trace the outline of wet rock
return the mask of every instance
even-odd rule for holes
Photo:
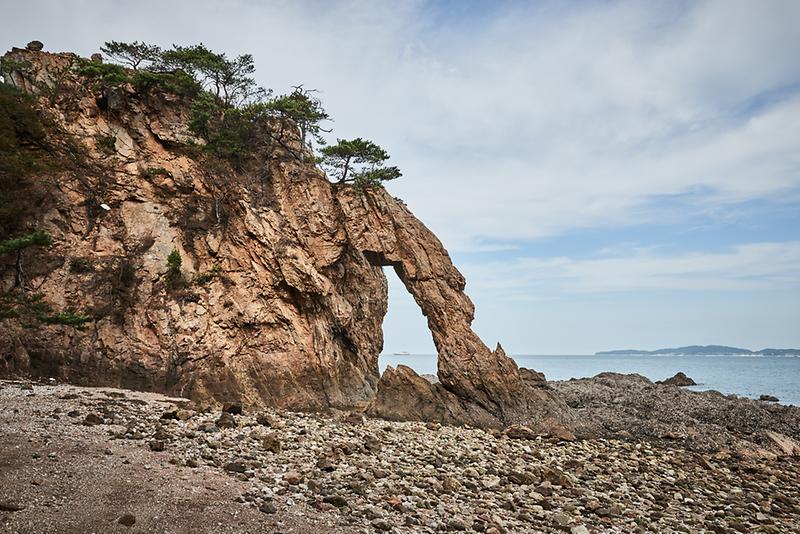
[[[665,380],[656,382],[657,384],[679,386],[681,387],[697,385],[695,381],[686,375],[682,372],[677,372],[674,376],[669,378]]]
[[[771,402],[778,402],[779,400],[778,398],[772,395],[765,394],[761,394],[759,398],[760,401]]]

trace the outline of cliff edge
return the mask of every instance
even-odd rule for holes
[[[83,310],[95,320],[82,329],[51,325],[30,330],[16,320],[0,321],[0,373],[58,377],[81,385],[107,385],[170,393],[202,401],[233,401],[295,409],[362,408],[375,415],[396,419],[420,418],[493,427],[515,423],[536,424],[550,417],[571,426],[570,409],[549,390],[532,384],[499,346],[492,352],[470,328],[475,308],[464,292],[465,282],[438,239],[403,204],[382,189],[358,191],[351,186],[331,183],[320,170],[281,146],[269,146],[251,155],[247,165],[236,167],[203,155],[189,126],[191,98],[127,84],[111,89],[95,85],[75,67],[80,60],[73,54],[14,49],[3,57],[5,82],[34,97],[36,110],[49,120],[51,141],[69,143],[80,153],[80,165],[35,174],[35,185],[47,193],[28,225],[50,232],[54,245],[26,258],[24,289],[37,292],[56,307]],[[386,265],[392,267],[425,314],[439,357],[439,384],[432,385],[407,368],[391,369],[380,378],[377,359],[383,344],[381,324],[387,309]],[[0,256],[0,281],[7,290],[19,279],[20,262]],[[182,257],[181,284],[174,284],[166,260],[174,249]]]

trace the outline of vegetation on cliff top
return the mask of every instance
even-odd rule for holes
[[[358,138],[351,141],[340,141],[337,145],[322,150],[318,158],[309,158],[308,153],[326,144],[322,134],[331,132],[323,126],[330,119],[315,91],[296,85],[289,94],[273,96],[272,91],[258,86],[254,78],[255,68],[252,55],[246,54],[231,58],[224,53],[214,52],[202,44],[187,46],[173,45],[172,49],[164,50],[157,46],[137,41],[130,43],[110,41],[100,48],[108,57],[119,64],[81,60],[78,71],[93,80],[99,89],[131,84],[137,91],[146,92],[157,89],[192,98],[190,130],[205,142],[202,149],[205,153],[226,161],[240,169],[259,148],[278,146],[301,161],[316,161],[329,176],[340,183],[352,183],[357,190],[380,187],[383,182],[402,176],[397,167],[383,167],[389,154],[373,142]],[[294,137],[299,134],[299,146]]]

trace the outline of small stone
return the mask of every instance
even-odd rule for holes
[[[570,534],[589,534],[589,531],[586,526],[582,525],[577,525],[570,528]]]
[[[442,490],[448,493],[457,491],[461,488],[461,484],[453,477],[447,476],[442,481]]]
[[[273,418],[269,415],[265,413],[262,413],[257,415],[256,419],[257,423],[263,426],[270,427],[274,426],[274,422]]]
[[[119,524],[129,527],[133,526],[136,522],[136,519],[134,515],[129,513],[125,513],[118,520]]]
[[[364,424],[365,418],[362,414],[356,413],[350,413],[344,418],[345,422],[352,424],[357,425]]]
[[[224,468],[226,471],[238,473],[245,473],[246,469],[245,465],[239,461],[233,461],[235,462],[230,462],[225,465]]]
[[[159,419],[166,420],[178,420],[178,417],[177,410],[170,410],[162,413],[162,414]]]
[[[227,412],[223,412],[219,418],[215,422],[216,426],[220,428],[237,428],[238,424],[235,418],[231,413]]]
[[[243,413],[242,406],[241,402],[228,402],[223,404],[223,408],[222,409],[223,413],[227,413],[235,415],[240,415]]]
[[[364,446],[367,451],[374,452],[379,452],[382,447],[381,441],[373,436],[367,436],[365,439]]]
[[[538,434],[528,427],[521,425],[512,425],[505,429],[504,433],[508,438],[513,439],[517,439],[532,440],[538,438]]]
[[[80,416],[80,411],[76,410],[72,410],[67,413],[67,416],[75,418]]]
[[[371,522],[372,527],[380,531],[388,531],[392,529],[391,524],[384,519],[376,519]]]
[[[153,440],[149,442],[149,446],[152,451],[160,452],[165,450],[165,445],[164,441],[160,440]]]
[[[468,527],[464,521],[460,519],[451,519],[447,524],[447,529],[451,531],[466,531]]]
[[[98,425],[103,423],[103,419],[98,415],[94,413],[90,413],[84,418],[83,425],[88,426],[93,426]]]
[[[259,507],[259,511],[260,511],[267,514],[273,514],[277,512],[277,507],[273,504],[270,502],[265,502]]]
[[[24,510],[25,506],[14,502],[8,501],[0,501],[0,511],[7,512],[12,512]]]
[[[283,474],[283,480],[287,482],[288,484],[293,485],[299,485],[303,478],[301,474],[295,471],[291,471]]]
[[[566,527],[570,523],[571,519],[569,515],[565,513],[561,512],[556,513],[552,514],[551,518],[554,524],[562,528]]]
[[[276,434],[269,434],[262,439],[262,446],[264,450],[269,452],[276,453],[281,453],[281,443],[279,439]]]
[[[342,496],[338,495],[330,495],[323,498],[323,502],[330,504],[338,508],[342,508],[343,507],[348,506],[348,502],[346,498]]]
[[[318,460],[316,465],[321,471],[326,472],[330,472],[334,471],[336,467],[331,460],[327,457],[323,457]]]

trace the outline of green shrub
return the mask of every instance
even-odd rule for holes
[[[123,66],[111,63],[104,63],[83,59],[78,60],[77,72],[81,75],[95,82],[94,87],[97,90],[113,87],[117,87],[131,82],[127,71]]]
[[[0,240],[23,230],[27,219],[47,198],[44,181],[31,179],[36,174],[60,167],[57,153],[49,148],[44,122],[34,107],[33,98],[4,83],[0,83]]]
[[[116,153],[116,142],[117,138],[113,135],[96,135],[95,138],[95,142],[98,148],[102,151],[107,154],[112,154]]]
[[[40,321],[46,324],[55,325],[63,325],[81,328],[86,323],[92,320],[90,316],[79,314],[69,311],[65,312],[61,312],[49,315],[44,315],[39,317]]]
[[[166,169],[162,167],[151,167],[146,169],[143,173],[144,176],[149,179],[152,179],[158,176],[163,176],[172,177],[171,172]]]
[[[92,259],[87,257],[77,257],[71,259],[69,267],[71,273],[88,273],[94,271],[94,263]]]
[[[49,247],[52,243],[52,237],[46,230],[39,230],[38,231],[22,236],[5,240],[0,242],[0,254],[5,254],[18,251],[31,246]]]
[[[180,253],[174,248],[167,258],[167,265],[166,282],[168,289],[173,290],[180,288],[184,285],[183,275],[181,270],[182,266],[182,259]]]
[[[214,264],[210,270],[204,273],[196,275],[193,281],[194,285],[205,285],[209,283],[215,279],[223,277],[223,272],[222,267],[218,264]]]

